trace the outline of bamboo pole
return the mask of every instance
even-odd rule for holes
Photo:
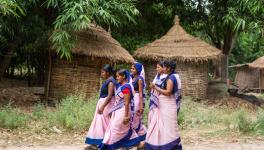
[[[261,94],[261,89],[262,75],[262,69],[259,69],[259,91]]]
[[[52,62],[51,53],[49,49],[49,61],[48,74],[48,78],[46,92],[46,102],[47,102],[49,95],[50,83],[51,73],[51,68],[52,70],[51,66]]]

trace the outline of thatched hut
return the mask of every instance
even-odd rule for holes
[[[174,24],[167,34],[151,43],[141,48],[136,51],[134,56],[138,59],[143,60],[146,70],[147,82],[151,81],[154,77],[156,73],[155,69],[155,65],[157,61],[166,59],[175,60],[177,63],[177,70],[181,77],[182,81],[183,90],[183,94],[201,99],[206,97],[207,86],[208,82],[208,65],[210,61],[215,60],[221,55],[221,51],[207,43],[199,39],[188,34],[180,25],[178,16],[175,16]]]
[[[235,80],[235,85],[237,85],[240,89],[244,89],[248,88],[250,89],[254,89],[259,87],[259,69],[256,69],[249,67],[249,64],[239,64],[235,65],[229,66],[229,68],[234,69],[235,73],[236,71]]]
[[[250,63],[244,64],[240,64],[229,66],[229,68],[234,68],[236,72],[235,79],[235,84],[241,89],[248,89],[252,91],[259,91],[259,92],[263,91],[264,87],[264,70],[263,72],[264,66],[264,56],[263,56]]]
[[[94,94],[99,91],[100,83],[100,70],[104,63],[108,63],[112,64],[119,63],[130,63],[134,61],[133,57],[114,39],[112,38],[110,34],[102,28],[96,25],[92,25],[85,31],[76,33],[77,41],[74,48],[72,50],[73,56],[71,62],[60,58],[56,55],[52,57],[52,62],[50,66],[49,73],[49,80],[46,87],[46,94],[49,99],[57,99],[62,97],[71,93],[80,92],[86,94],[86,97],[92,96]]]
[[[250,68],[253,68],[258,70],[259,71],[259,75],[258,82],[259,80],[258,84],[259,82],[258,87],[261,92],[264,88],[264,56],[263,56],[257,59],[251,63],[249,65]]]

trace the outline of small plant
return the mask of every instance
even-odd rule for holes
[[[248,118],[248,114],[243,110],[242,109],[239,113],[238,111],[237,119],[237,123],[239,131],[243,133],[248,133],[253,131],[253,124],[249,117]]]
[[[264,111],[262,110],[257,113],[257,118],[253,125],[254,125],[254,130],[257,134],[264,135]]]
[[[186,111],[185,107],[182,107],[179,112],[179,113],[177,117],[179,118],[177,118],[178,120],[178,124],[182,127],[180,128],[184,128],[185,122],[186,113],[187,109]]]
[[[262,93],[257,97],[259,98],[263,100],[264,100],[264,93]]]
[[[16,127],[21,127],[25,126],[28,119],[28,117],[24,114],[22,114],[19,110],[15,108],[11,108],[10,106],[7,106],[1,109],[0,110],[0,127],[4,128],[13,129],[18,128]]]
[[[39,103],[33,107],[33,110],[32,115],[35,120],[43,118],[45,115],[45,106],[44,108],[43,104]]]

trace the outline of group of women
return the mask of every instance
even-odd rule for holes
[[[130,72],[124,69],[118,70],[115,75],[113,69],[109,64],[104,66],[101,71],[101,77],[105,80],[100,89],[100,98],[97,104],[93,120],[89,129],[85,143],[89,145],[84,149],[116,150],[114,149],[128,149],[136,146],[138,150],[144,149],[149,150],[181,150],[182,148],[178,129],[177,116],[180,110],[181,90],[181,82],[179,76],[175,71],[176,63],[172,61],[162,61],[157,64],[157,74],[152,83],[150,83],[151,93],[149,105],[148,122],[148,128],[145,127],[143,123],[143,115],[146,97],[145,92],[146,85],[144,68],[142,64],[137,62],[132,64]]]

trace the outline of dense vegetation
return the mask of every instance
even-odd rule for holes
[[[83,95],[71,95],[62,99],[61,103],[57,104],[56,108],[50,108],[40,104],[34,106],[31,112],[23,110],[20,108],[13,108],[9,106],[0,108],[0,128],[23,130],[27,132],[34,133],[42,132],[46,133],[55,132],[51,130],[54,127],[58,128],[62,131],[75,131],[80,132],[87,130],[92,120],[98,99],[97,100],[98,95],[90,99],[88,104]],[[181,106],[180,114],[178,120],[182,131],[185,131],[193,129],[214,129],[210,134],[217,134],[217,136],[226,136],[226,133],[231,133],[257,135],[264,135],[264,113],[263,109],[253,110],[250,103],[237,104],[231,109],[223,105],[223,106],[210,105],[195,101],[189,97],[185,97]],[[147,123],[148,105],[146,108],[144,114],[144,121],[146,125]]]
[[[40,84],[43,82],[47,65],[49,52],[52,48],[56,50],[60,56],[70,59],[70,49],[74,46],[75,38],[70,32],[82,30],[88,27],[91,23],[95,22],[107,29],[111,28],[112,34],[130,53],[149,42],[150,42],[166,33],[171,26],[175,14],[179,15],[181,19],[181,23],[189,33],[199,37],[220,49],[229,59],[229,64],[245,63],[250,62],[258,57],[263,55],[264,51],[263,23],[264,17],[264,2],[261,0],[189,0],[111,0],[19,0],[2,0],[0,3],[0,78],[6,76],[13,77],[18,75],[23,78],[36,78]],[[222,77],[225,78],[226,66],[226,61],[227,57],[222,60]]]

